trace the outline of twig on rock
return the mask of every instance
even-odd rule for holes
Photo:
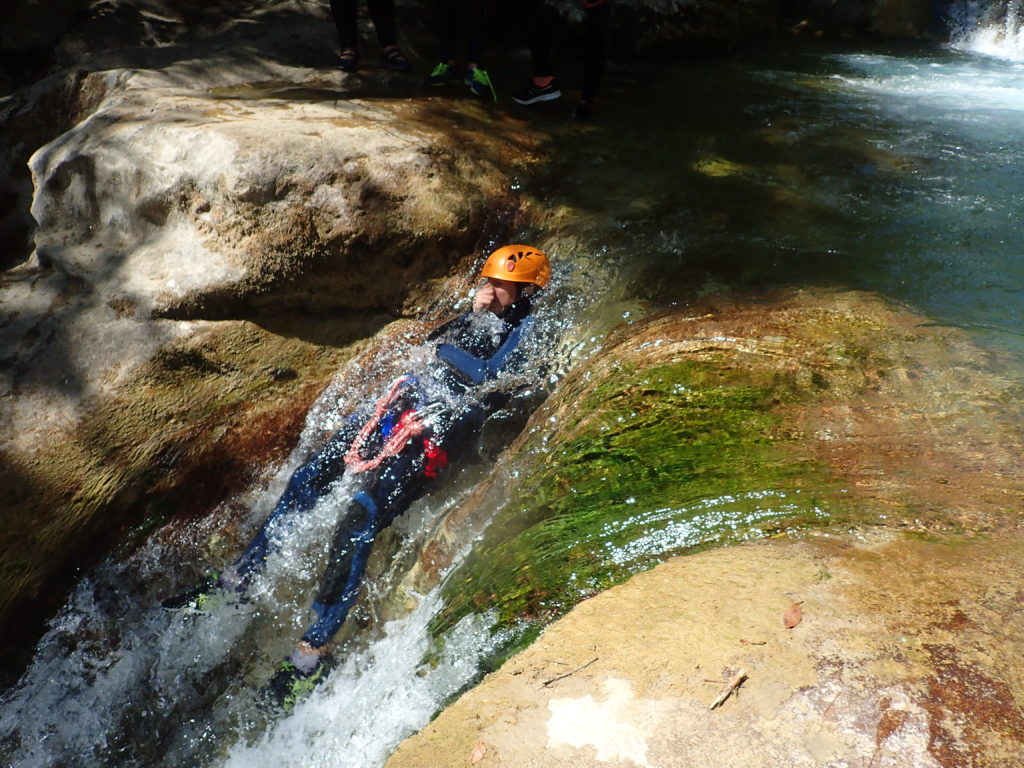
[[[722,705],[734,691],[737,691],[742,684],[747,678],[747,672],[741,668],[736,674],[729,683],[727,688],[713,701],[708,709],[713,710]]]
[[[570,676],[588,667],[597,661],[597,656],[594,659],[579,667],[566,673],[562,674],[548,680],[543,683],[544,688],[560,680]]]

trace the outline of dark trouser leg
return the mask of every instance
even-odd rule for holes
[[[301,638],[313,648],[320,648],[328,643],[341,627],[358,596],[374,539],[384,524],[375,501],[367,493],[359,492],[353,496],[336,529],[330,552],[329,562],[312,608],[318,617]]]
[[[604,73],[607,56],[607,42],[611,8],[610,2],[586,11],[584,26],[585,39],[584,44],[584,61],[581,100],[588,102],[593,101]]]
[[[531,51],[533,71],[534,77],[546,77],[553,76],[553,69],[550,54],[550,43],[542,0],[525,0],[524,9],[528,38]]]
[[[425,459],[422,447],[409,446],[380,472],[367,488],[354,494],[335,531],[327,567],[313,605],[317,618],[302,637],[303,641],[314,648],[320,648],[327,644],[341,627],[357,599],[375,537],[427,490],[434,478],[424,475]]]
[[[358,427],[353,422],[333,436],[311,459],[297,469],[290,479],[274,510],[261,527],[256,536],[234,565],[233,570],[245,582],[262,566],[274,542],[274,537],[281,525],[285,524],[289,515],[309,511],[325,493],[329,486],[343,474],[345,466],[344,457]]]
[[[467,50],[466,53],[467,63],[482,64],[483,52],[483,39],[485,26],[486,8],[486,0],[464,0],[466,11],[464,17]]]
[[[336,28],[341,49],[358,49],[357,12],[357,0],[331,0],[330,4],[333,18]]]
[[[384,48],[397,44],[397,33],[394,0],[368,0],[368,9],[375,28],[380,47]]]
[[[457,61],[457,50],[458,12],[459,5],[458,0],[437,0],[435,7],[436,18],[440,47],[440,61],[451,63]]]

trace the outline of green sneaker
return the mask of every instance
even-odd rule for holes
[[[443,61],[437,64],[430,74],[424,80],[425,87],[444,87],[456,83],[458,79],[453,66]]]
[[[280,663],[279,668],[264,690],[264,696],[267,703],[272,705],[288,714],[292,712],[297,702],[306,697],[321,683],[326,676],[326,664],[322,662],[318,664],[308,673],[303,672],[290,661],[286,660]]]
[[[489,93],[493,101],[497,102],[496,93],[491,80],[487,72],[479,68],[471,68],[467,74],[464,82],[475,96],[482,97],[486,97]]]

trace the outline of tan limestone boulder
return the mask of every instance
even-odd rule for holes
[[[695,768],[740,764],[754,768],[837,766],[931,768],[1017,766],[1024,751],[1024,686],[1021,675],[1024,623],[1021,582],[1024,572],[1020,538],[937,542],[815,537],[804,540],[763,542],[675,559],[583,603],[401,746],[387,764],[389,768],[469,765],[543,768],[547,766]],[[742,672],[746,679],[718,708],[709,708]],[[800,607],[801,622],[788,629],[783,619],[794,604]]]

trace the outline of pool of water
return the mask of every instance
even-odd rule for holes
[[[1024,273],[1020,195],[1024,185],[1024,146],[1017,137],[1024,112],[1024,64],[944,47],[916,45],[845,51],[816,46],[780,51],[770,49],[737,58],[614,73],[609,79],[600,126],[565,136],[559,151],[566,157],[548,196],[553,205],[566,204],[581,213],[582,235],[604,248],[624,293],[648,298],[656,306],[682,300],[693,292],[821,283],[876,292],[911,305],[936,321],[970,329],[982,343],[1024,355]]]

